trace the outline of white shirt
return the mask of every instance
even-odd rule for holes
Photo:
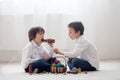
[[[22,52],[22,56],[21,65],[22,65],[24,69],[28,67],[29,64],[39,59],[41,59],[45,57],[45,56],[50,57],[54,56],[53,55],[53,48],[49,49],[51,50],[49,51],[45,48],[43,44],[42,43],[39,47],[34,41],[32,41],[28,43],[24,48]]]
[[[75,47],[72,51],[68,52],[64,52],[64,54],[65,56],[73,58],[74,57],[80,58],[86,60],[94,67],[98,70],[99,68],[99,61],[97,51],[95,46],[89,42],[87,38],[83,35],[80,36],[80,37],[75,40]]]

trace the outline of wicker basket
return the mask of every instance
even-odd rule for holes
[[[67,69],[67,65],[66,58],[63,56],[56,56],[56,58],[63,58],[64,62],[64,65],[61,67],[55,67],[51,66],[51,73],[66,73]]]

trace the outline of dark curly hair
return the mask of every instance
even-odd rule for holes
[[[37,33],[43,33],[44,35],[45,31],[42,27],[38,26],[36,27],[34,27],[30,29],[28,33],[29,41],[33,41],[31,40],[35,39]]]
[[[80,31],[80,35],[83,35],[84,33],[84,27],[82,23],[83,22],[70,22],[72,23],[68,24],[68,27],[70,27],[74,29],[76,33],[77,32]]]

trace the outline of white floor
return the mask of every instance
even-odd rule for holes
[[[86,75],[84,72],[77,74],[65,74],[67,75],[59,74],[36,74],[30,75],[26,73],[25,74],[19,63],[0,63],[0,80],[120,80],[120,60],[108,60],[106,61],[101,61],[100,64],[100,71],[90,72],[89,71]]]

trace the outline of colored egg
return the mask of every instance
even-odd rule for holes
[[[57,60],[53,63],[57,64],[61,61]]]

